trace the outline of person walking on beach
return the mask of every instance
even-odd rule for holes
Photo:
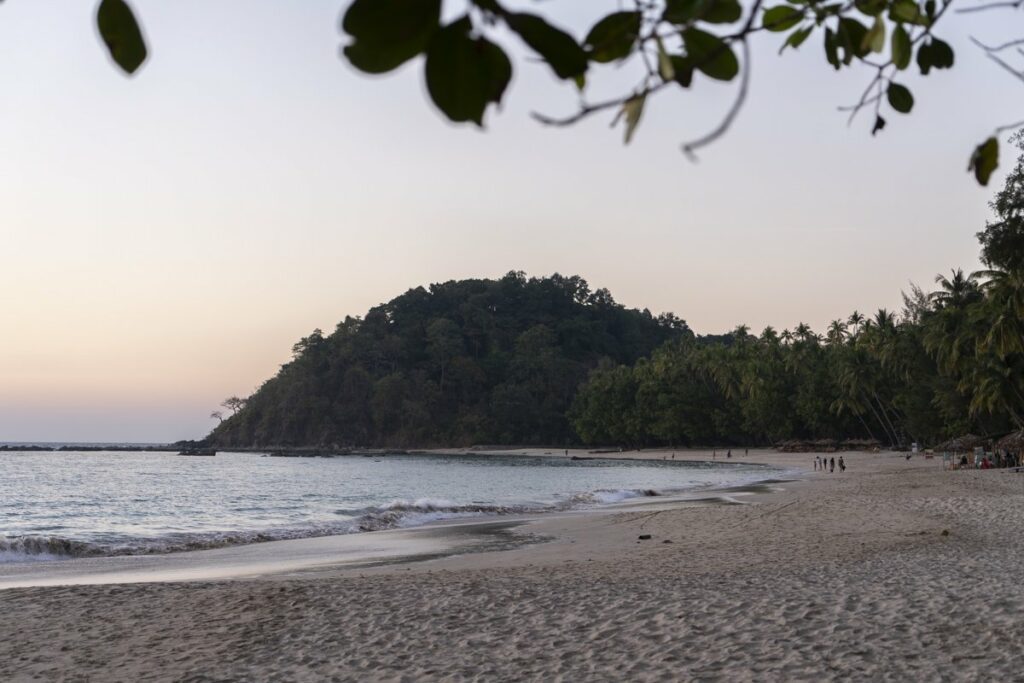
[[[727,458],[731,458],[731,449],[728,449],[727,454]]]
[[[836,458],[832,457],[829,464],[829,469],[830,473],[834,473],[835,465],[835,459]]]
[[[816,471],[818,470],[818,466],[819,458],[816,456],[814,460],[814,470]]]
[[[841,473],[845,472],[846,467],[842,456],[840,456],[838,463]]]

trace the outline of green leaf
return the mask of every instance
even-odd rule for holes
[[[890,82],[887,91],[887,98],[890,105],[898,112],[906,114],[910,112],[913,106],[914,102],[912,94],[906,87],[896,83]]]
[[[641,19],[641,12],[615,12],[604,17],[591,28],[584,41],[584,45],[589,51],[590,60],[600,63],[612,62],[626,57],[632,52],[640,31]]]
[[[881,53],[884,49],[885,45],[886,29],[884,20],[880,16],[876,16],[871,29],[867,32],[862,40],[861,50],[865,52],[870,51],[877,53]]]
[[[917,62],[922,75],[927,75],[932,68],[943,69],[952,67],[954,63],[954,54],[952,48],[946,43],[936,38],[932,37],[928,42],[923,42],[918,49]]]
[[[976,148],[973,153],[970,160],[968,171],[973,171],[978,182],[983,186],[987,186],[989,180],[993,172],[998,166],[998,162],[999,148],[998,141],[995,137],[991,137]]]
[[[106,46],[111,57],[122,70],[129,74],[134,73],[147,58],[147,47],[139,26],[130,7],[122,0],[102,0],[97,11],[97,26],[101,37]]]
[[[660,37],[656,37],[657,52],[658,58],[658,69],[659,75],[665,82],[675,80],[675,70],[670,55],[668,54]]]
[[[629,99],[624,103],[621,114],[625,117],[625,131],[624,140],[625,144],[629,144],[638,125],[643,111],[646,95],[640,95]]]
[[[902,70],[906,69],[910,62],[912,53],[912,46],[909,36],[902,25],[897,24],[893,32],[891,40],[892,61],[898,70]]]
[[[928,43],[922,42],[918,49],[917,56],[917,63],[921,74],[926,76],[933,66],[930,48]]]
[[[797,30],[790,34],[780,49],[780,54],[784,51],[786,47],[798,48],[809,37],[813,31],[814,26],[808,26]]]
[[[841,63],[839,59],[837,47],[838,39],[836,35],[830,28],[826,28],[824,36],[824,47],[827,61],[838,71],[841,67]]]
[[[856,20],[848,17],[844,17],[839,20],[837,37],[844,52],[843,63],[849,65],[855,57],[861,58],[867,55],[869,51],[864,44],[868,29],[862,24]]]
[[[734,23],[742,17],[742,6],[738,0],[666,0],[665,7],[662,17],[665,21],[680,25],[699,20],[709,23],[718,24]]]
[[[917,2],[913,0],[895,0],[890,8],[889,17],[892,21],[917,25],[927,25],[930,23],[927,17],[921,10]]]
[[[804,17],[803,11],[797,8],[785,5],[780,5],[765,10],[762,20],[762,26],[766,29],[773,32],[780,32],[788,30],[800,22]]]
[[[367,73],[383,73],[393,70],[427,49],[431,39],[438,30],[440,21],[441,0],[354,0],[343,17],[341,29],[354,38],[354,42],[344,48],[343,52],[353,66]]]
[[[573,79],[586,71],[588,64],[587,55],[571,35],[552,26],[539,16],[523,13],[509,13],[505,18],[507,25],[547,62],[558,77],[564,79]]]
[[[674,74],[674,81],[684,88],[689,88],[692,82],[692,78],[694,67],[693,62],[689,57],[672,56],[670,59],[672,63]]]
[[[840,14],[844,8],[844,3],[828,3],[826,4],[816,4],[812,6],[816,20],[819,25],[828,17]]]
[[[426,66],[426,81],[429,94],[436,105],[450,120],[457,122],[471,121],[482,127],[485,108],[491,103],[499,103],[512,75],[512,66],[506,54],[495,44],[483,38],[471,38],[472,24],[467,16],[437,31],[427,51]]]
[[[700,18],[707,23],[718,24],[727,24],[736,22],[742,17],[742,7],[738,0],[711,0],[704,3],[708,8],[701,13]]]
[[[886,0],[856,0],[855,5],[859,11],[867,16],[876,17],[883,11],[888,4]]]
[[[954,64],[954,52],[949,44],[937,38],[931,37],[929,48],[931,55],[931,62],[933,67],[939,69],[951,68]]]
[[[688,23],[696,18],[703,0],[666,0],[662,18],[666,21],[676,24],[684,24]]]
[[[719,37],[695,28],[691,28],[682,32],[683,41],[687,51],[687,55],[692,62],[695,68],[711,78],[724,81],[730,81],[739,73],[739,67],[738,60],[728,44]]]

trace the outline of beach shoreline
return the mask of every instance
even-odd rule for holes
[[[806,469],[804,478],[744,497],[752,504],[631,509],[593,515],[551,515],[515,528],[552,541],[408,563],[241,580],[22,588],[0,591],[0,602],[8,618],[0,628],[0,657],[14,681],[33,677],[96,680],[434,680],[438,679],[735,680],[872,680],[1013,678],[1022,660],[1011,646],[1024,632],[1018,616],[1024,603],[1017,595],[1024,477],[998,470],[943,472],[940,461],[889,453],[843,453],[850,468],[845,474],[813,472],[814,454],[750,453],[749,459]]]
[[[354,568],[362,569],[422,562],[453,556],[488,552],[552,541],[552,534],[538,531],[550,517],[582,517],[688,506],[736,503],[736,498],[769,491],[764,485],[794,471],[776,464],[762,479],[747,479],[722,486],[700,487],[684,490],[654,492],[611,503],[536,509],[507,513],[483,513],[467,517],[455,515],[418,525],[334,535],[322,534],[284,539],[228,544],[217,547],[162,553],[103,555],[0,563],[0,590],[44,586],[197,581],[305,576]],[[537,449],[517,449],[513,451],[475,453],[478,457],[501,456],[548,457]],[[617,460],[662,460],[661,451],[648,451]],[[465,456],[461,451],[429,452],[433,456]],[[702,461],[697,452],[687,460]]]

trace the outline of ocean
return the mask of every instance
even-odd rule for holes
[[[26,562],[80,557],[166,553],[282,539],[353,533],[421,525],[441,519],[563,510],[602,506],[641,496],[671,494],[757,482],[778,474],[774,469],[755,465],[648,460],[587,459],[501,455],[387,455],[322,458],[271,457],[257,453],[220,453],[214,457],[184,457],[173,453],[85,451],[30,452],[0,451],[0,562]]]

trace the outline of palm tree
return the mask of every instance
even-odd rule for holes
[[[839,394],[829,408],[836,414],[850,413],[858,417],[873,439],[874,435],[863,417],[869,411],[891,444],[896,444],[898,439],[888,420],[879,411],[880,406],[877,401],[876,374],[873,370],[870,357],[862,348],[842,347],[835,371],[835,383],[839,390]]]
[[[829,324],[827,335],[827,340],[830,345],[837,345],[842,343],[845,339],[847,335],[847,325],[840,320],[836,319]]]
[[[874,317],[874,324],[877,328],[885,330],[895,330],[895,315],[884,308],[880,308],[876,313]]]
[[[847,320],[848,325],[853,328],[852,334],[855,335],[859,333],[861,327],[865,321],[865,317],[855,309],[850,315]]]
[[[990,270],[983,273],[987,280],[982,287],[987,295],[986,305],[989,330],[982,343],[986,350],[990,349],[1003,359],[1012,354],[1024,354],[1024,272],[1010,272],[998,270]]]
[[[936,275],[935,282],[939,285],[940,289],[930,294],[929,298],[937,308],[944,308],[950,306],[962,308],[981,299],[981,290],[978,284],[979,273],[973,273],[965,275],[963,269],[953,269],[951,279],[940,274]]]
[[[815,336],[812,330],[807,324],[800,321],[794,331],[794,335],[798,340],[806,342]]]

